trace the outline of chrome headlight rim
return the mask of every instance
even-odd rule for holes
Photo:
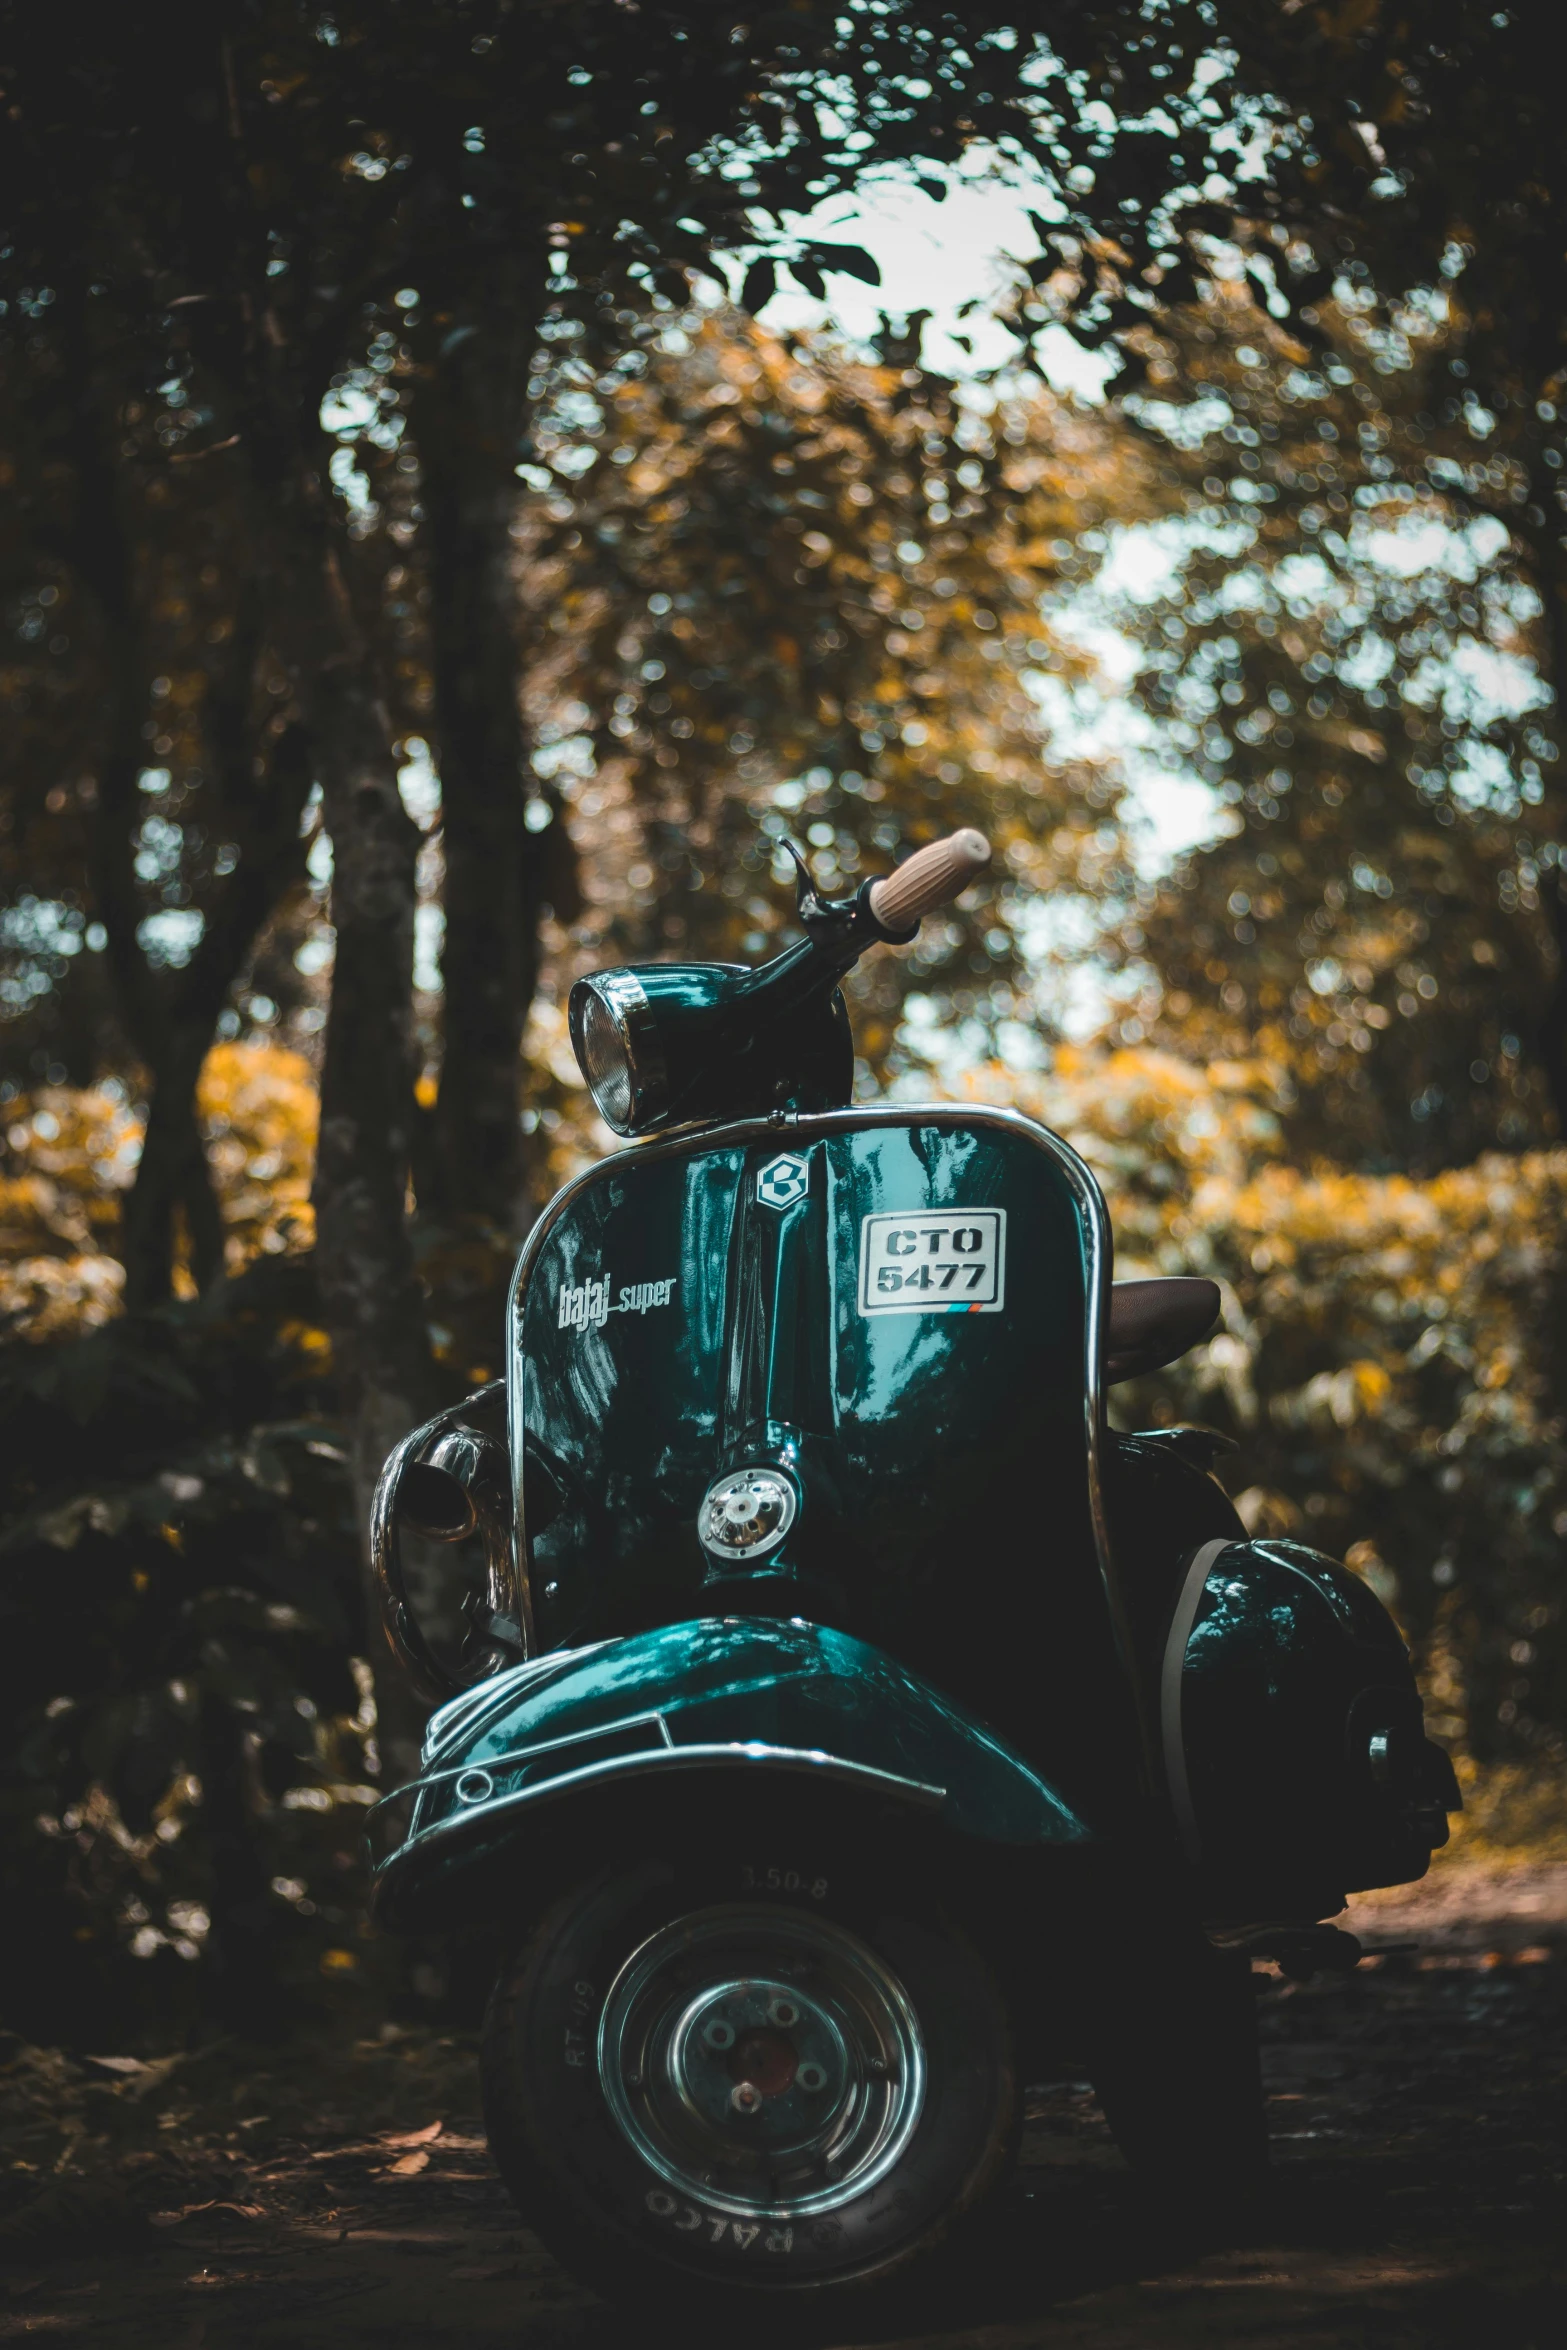
[[[574,1055],[600,1115],[616,1134],[631,1135],[642,1129],[666,1107],[668,1088],[666,1064],[649,996],[634,973],[623,969],[585,976],[573,986],[569,1008],[569,1028]],[[621,1071],[595,1074],[593,1042],[588,1024],[595,1014],[610,1026],[623,1057]],[[627,1096],[624,1109],[610,1091],[617,1076],[624,1076]]]

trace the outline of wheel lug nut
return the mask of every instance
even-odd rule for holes
[[[716,2051],[724,2051],[733,2046],[736,2036],[733,2026],[721,2018],[713,2018],[704,2026],[702,2036],[707,2046]]]
[[[818,2092],[825,2087],[827,2078],[825,2068],[813,2062],[808,2062],[799,2066],[796,2072],[795,2079],[801,2090],[810,2093]]]
[[[799,2012],[793,2003],[785,1999],[775,1999],[770,2004],[767,2012],[770,2022],[780,2029],[790,2029],[798,2020]]]
[[[729,2102],[732,2109],[742,2115],[752,2115],[762,2104],[762,2094],[750,2081],[741,2081],[731,2091]]]

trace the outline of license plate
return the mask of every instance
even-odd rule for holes
[[[913,1312],[966,1313],[1000,1311],[1005,1297],[1005,1211],[999,1208],[866,1215],[861,1228],[859,1310],[864,1315]]]

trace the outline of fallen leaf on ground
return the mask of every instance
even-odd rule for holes
[[[419,2151],[403,2155],[390,2165],[385,2175],[396,2176],[412,2176],[421,2172],[429,2165],[430,2157],[427,2151]]]
[[[441,2136],[444,2126],[440,2119],[420,2129],[412,2132],[384,2136],[380,2142],[390,2148],[409,2148],[430,2144]]]
[[[134,2103],[164,2083],[177,2068],[198,2062],[215,2052],[225,2044],[220,2039],[197,2051],[177,2051],[167,2056],[146,2061],[126,2056],[87,2056],[81,2061],[117,2076],[113,2094],[126,2096]]]
[[[224,2200],[214,2200],[151,2213],[151,2225],[162,2228],[174,2226],[204,2215],[229,2215],[249,2221],[259,2220],[266,2216],[264,2207],[256,2204],[245,2204]]]

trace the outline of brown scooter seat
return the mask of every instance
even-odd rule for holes
[[[1112,1283],[1105,1350],[1105,1378],[1110,1385],[1140,1376],[1176,1360],[1211,1332],[1220,1312],[1221,1296],[1217,1283],[1205,1278],[1169,1277]]]

